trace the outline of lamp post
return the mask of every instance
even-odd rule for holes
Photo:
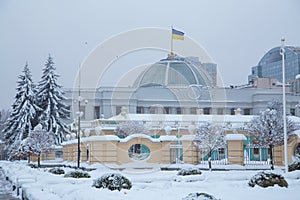
[[[287,155],[288,157],[287,148],[287,135],[286,118],[286,100],[285,83],[285,52],[284,45],[285,39],[283,38],[282,37],[281,42],[280,54],[282,57],[282,73],[283,91],[283,120],[284,138],[284,155],[285,171],[287,174],[288,170],[288,160]]]
[[[78,144],[78,151],[77,164],[77,168],[81,167],[80,166],[80,156],[81,152],[80,147],[80,137],[81,125],[80,127],[81,121],[81,113],[80,109],[81,103],[80,88],[79,90],[78,103],[78,128],[77,134]]]

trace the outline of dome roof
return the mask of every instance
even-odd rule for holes
[[[177,86],[201,85],[206,86],[209,84],[208,77],[205,72],[200,69],[200,67],[193,64],[187,59],[179,57],[171,58],[164,59],[150,66],[138,77],[136,81],[135,86],[139,87],[156,86]]]

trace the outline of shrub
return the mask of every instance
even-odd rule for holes
[[[292,163],[288,166],[288,170],[291,171],[300,170],[300,161],[297,161]]]
[[[258,174],[254,175],[251,179],[248,184],[249,186],[253,187],[256,185],[258,185],[265,188],[266,187],[273,186],[276,184],[281,187],[288,187],[288,184],[284,178],[284,177],[278,174],[275,174],[271,172],[259,172]]]
[[[35,169],[39,167],[35,164],[31,164],[33,163],[29,164],[30,167]]]
[[[81,178],[90,178],[91,176],[90,177],[89,173],[83,171],[75,170],[77,171],[72,171],[66,174],[65,175],[64,177]]]
[[[219,200],[217,199],[213,196],[209,194],[205,193],[190,193],[190,194],[182,199],[183,200]]]
[[[49,170],[50,173],[59,175],[64,174],[65,174],[65,171],[63,169],[59,168],[53,168]]]
[[[95,180],[92,186],[98,188],[107,188],[110,190],[116,190],[120,191],[122,189],[131,189],[132,185],[130,181],[125,177],[120,174],[116,173],[109,173],[111,174],[106,174]]]
[[[202,174],[202,173],[199,168],[190,168],[186,169],[182,169],[176,174],[179,175],[185,176],[188,175],[198,175]]]

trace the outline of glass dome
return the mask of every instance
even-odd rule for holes
[[[200,67],[196,66],[184,58],[177,57],[175,58],[170,58],[164,59],[148,67],[137,79],[135,86],[139,87],[160,86],[179,86],[200,85],[207,86],[208,82],[209,84],[208,78],[204,71],[201,70]]]

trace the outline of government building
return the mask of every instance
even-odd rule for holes
[[[78,98],[79,92],[78,88],[66,90],[67,102],[70,106],[73,114],[71,126],[72,134],[66,136],[67,141],[63,143],[63,159],[76,162],[77,156],[77,138],[78,122],[76,114],[82,112],[80,125],[81,129],[81,161],[90,164],[99,163],[108,164],[149,163],[169,164],[176,163],[187,163],[196,164],[207,161],[207,154],[196,147],[194,140],[197,127],[204,123],[217,123],[226,129],[226,147],[213,152],[213,160],[223,160],[225,164],[238,164],[243,165],[256,161],[267,164],[269,153],[267,148],[258,148],[247,131],[250,120],[261,111],[265,110],[270,102],[275,100],[282,103],[282,84],[275,77],[253,77],[249,85],[224,87],[218,86],[217,64],[213,63],[202,63],[197,57],[189,57],[169,56],[149,66],[137,75],[131,86],[101,87],[94,89],[80,89],[80,98]],[[286,102],[287,114],[300,130],[300,102],[299,93],[294,93],[291,85],[287,85]],[[127,136],[120,135],[117,130],[119,125],[130,122],[143,127],[146,131],[140,131]],[[299,131],[296,131],[289,143],[289,161],[300,152]],[[275,147],[274,159],[275,165],[283,165],[283,146]],[[78,99],[83,100],[78,106]],[[297,83],[299,78],[292,80]]]

